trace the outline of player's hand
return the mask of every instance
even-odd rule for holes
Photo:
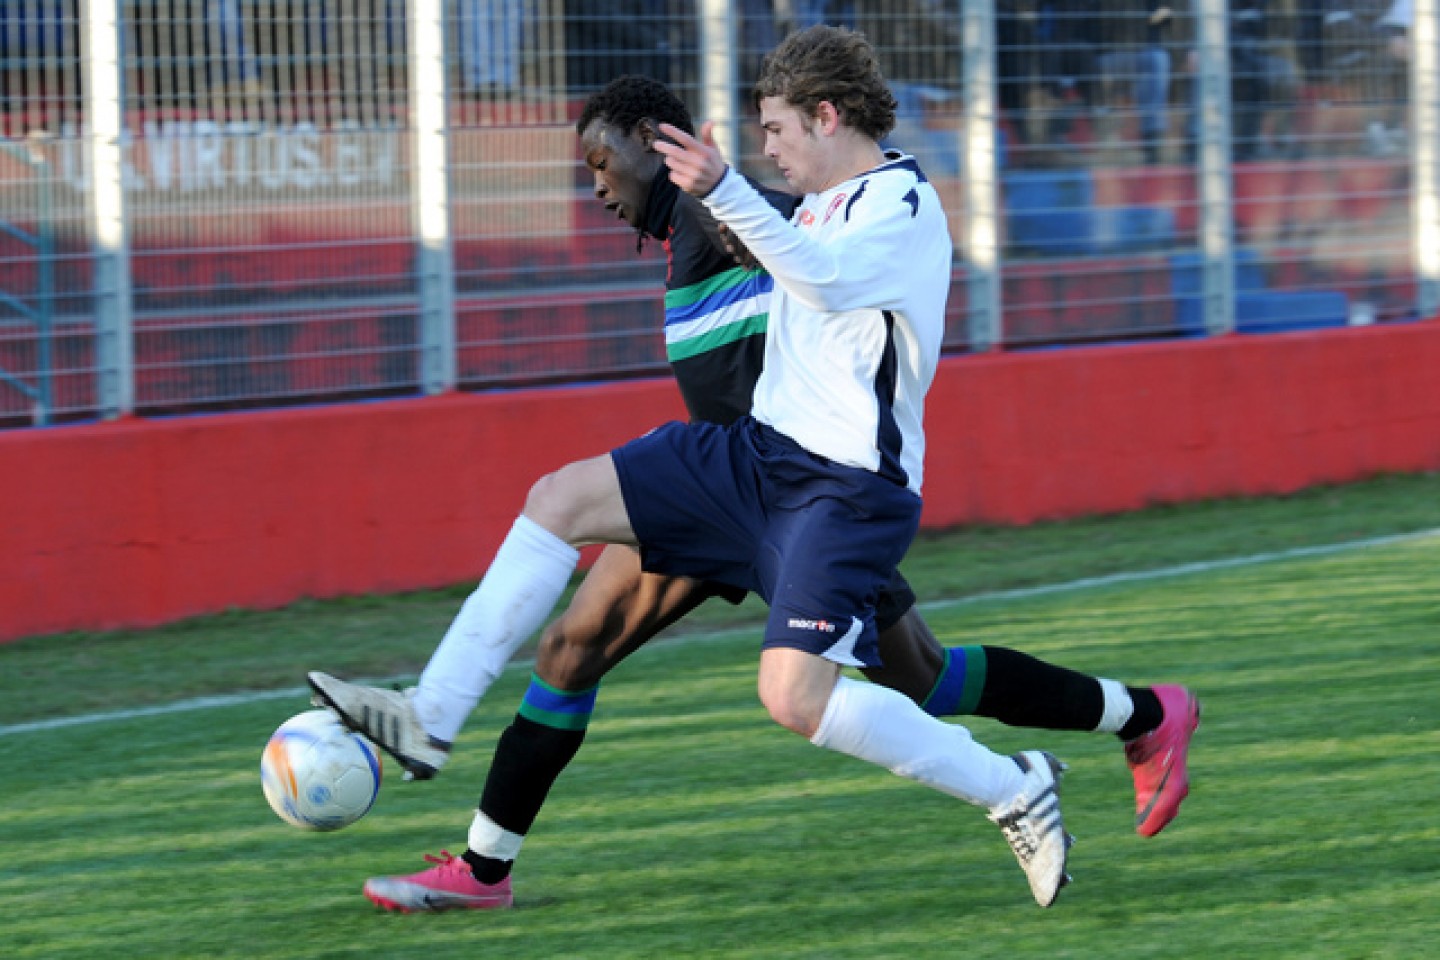
[[[696,197],[704,197],[713,190],[725,173],[726,163],[714,140],[712,121],[702,124],[699,139],[668,123],[660,123],[659,130],[665,139],[655,140],[654,147],[665,159],[672,180],[679,188]]]

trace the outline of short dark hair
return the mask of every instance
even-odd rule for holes
[[[688,107],[664,83],[645,76],[624,75],[615,79],[587,100],[576,124],[576,133],[583,135],[588,126],[598,119],[619,129],[622,135],[628,136],[643,118],[671,124],[691,134],[695,133]]]
[[[816,115],[820,102],[828,101],[836,107],[843,123],[878,141],[893,129],[898,105],[882,73],[875,51],[864,35],[844,28],[818,25],[789,35],[764,61],[753,92],[756,105],[766,98],[779,97],[811,119]]]

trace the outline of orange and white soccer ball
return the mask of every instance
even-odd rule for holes
[[[270,806],[283,821],[304,829],[320,831],[337,830],[357,821],[372,807],[382,781],[382,763],[376,750],[366,738],[345,728],[327,709],[301,712],[280,726],[268,741],[261,759],[262,788]]]

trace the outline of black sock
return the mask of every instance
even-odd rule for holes
[[[483,856],[467,849],[461,856],[469,864],[472,874],[477,881],[483,884],[492,885],[496,884],[508,877],[513,866],[513,861],[497,859]]]
[[[1104,696],[1098,680],[1093,677],[1048,663],[1013,649],[985,646],[986,671],[983,689],[975,711],[977,715],[989,717],[1011,726],[1063,730],[1094,730],[1104,714]]]
[[[1163,720],[1163,708],[1151,687],[1130,687],[1126,686],[1134,705],[1132,716],[1116,735],[1123,741],[1132,740],[1155,729]]]
[[[540,724],[518,714],[498,742],[479,805],[479,810],[503,829],[523,836],[528,833],[557,778],[579,750],[585,736],[585,729],[567,730]],[[509,874],[514,861],[491,858],[467,850],[463,856],[478,881],[488,884],[497,883]]]

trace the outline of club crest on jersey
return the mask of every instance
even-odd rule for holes
[[[847,198],[847,194],[842,193],[835,196],[828,207],[824,217],[822,223],[827,223],[832,216],[841,206]]]
[[[807,630],[829,634],[836,632],[837,627],[834,623],[823,619],[810,619],[794,617],[788,619],[787,626],[792,629]]]
[[[803,227],[807,227],[813,224],[815,220],[815,215],[809,210],[807,209],[802,211],[799,217],[799,226]]]

